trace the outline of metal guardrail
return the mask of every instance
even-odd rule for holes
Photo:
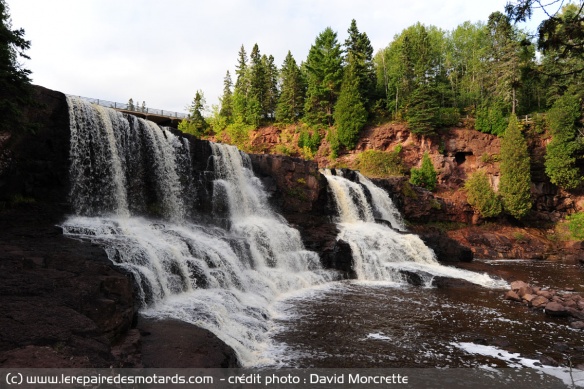
[[[81,96],[73,95],[69,96],[74,96],[87,101],[91,103],[110,108],[140,113],[147,115],[153,115],[169,117],[173,118],[182,119],[188,118],[189,114],[165,110],[150,108],[147,107],[143,108],[137,104],[131,107],[126,103],[114,102],[106,100],[91,98]]]

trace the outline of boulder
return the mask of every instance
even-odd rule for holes
[[[522,288],[529,288],[529,285],[523,281],[512,281],[510,285],[510,289],[514,291],[518,291]]]
[[[570,315],[570,314],[566,308],[561,304],[557,302],[553,301],[551,301],[545,305],[544,311],[547,315],[557,317],[566,317]]]
[[[542,308],[547,304],[549,303],[549,300],[546,298],[542,296],[537,296],[530,301],[530,306],[534,308]]]
[[[515,291],[511,290],[506,292],[505,297],[506,300],[516,301],[520,302],[521,300],[521,299],[517,293]]]
[[[584,321],[577,321],[570,323],[570,327],[576,329],[580,329],[578,330],[584,329]]]

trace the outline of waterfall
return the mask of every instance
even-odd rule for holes
[[[322,171],[328,182],[336,205],[340,232],[337,239],[346,241],[350,246],[353,254],[354,266],[358,279],[366,281],[387,281],[399,283],[406,283],[409,274],[416,273],[428,287],[436,275],[464,279],[473,283],[489,287],[504,287],[504,282],[493,279],[487,275],[441,265],[436,259],[433,251],[425,245],[419,237],[413,234],[406,234],[402,219],[386,192],[360,174],[356,174],[359,182],[353,182],[340,175],[333,174],[330,170]],[[384,224],[375,223],[374,210],[391,225],[391,228]],[[370,192],[372,205],[368,200],[364,188]]]
[[[151,317],[179,319],[210,330],[235,350],[242,364],[247,366],[271,363],[263,354],[270,341],[268,334],[273,303],[286,293],[331,281],[337,276],[336,272],[322,269],[318,255],[304,248],[298,231],[289,226],[281,216],[271,210],[261,183],[253,174],[249,157],[232,146],[212,143],[213,191],[213,209],[226,208],[228,227],[194,224],[192,217],[196,196],[191,149],[188,141],[153,123],[109,109],[95,106],[76,98],[68,97],[71,126],[71,189],[70,198],[76,215],[67,219],[62,226],[65,235],[94,242],[103,246],[110,260],[134,276],[142,303],[142,314]]]

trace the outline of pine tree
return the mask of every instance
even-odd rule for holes
[[[343,75],[342,68],[342,52],[341,47],[337,40],[337,34],[328,26],[323,32],[319,34],[309,52],[305,65],[307,76],[307,95],[304,108],[305,120],[310,124],[315,124],[332,125],[333,121],[333,109],[339,94]]]
[[[432,87],[426,84],[422,84],[412,92],[408,99],[406,118],[410,129],[413,133],[421,135],[429,135],[434,133],[439,109],[436,99],[436,94]]]
[[[20,126],[21,116],[20,108],[23,104],[27,103],[30,97],[30,77],[31,71],[23,67],[18,60],[20,58],[30,59],[24,52],[30,48],[30,41],[24,40],[24,29],[18,29],[12,30],[10,15],[8,6],[4,0],[0,0],[0,131],[11,131]]]
[[[262,58],[265,62],[263,65],[265,69],[265,93],[262,105],[264,110],[264,118],[274,120],[277,105],[279,92],[278,89],[278,69],[274,62],[274,57],[271,55],[267,57],[263,56]]]
[[[205,110],[205,99],[202,91],[197,91],[192,104],[189,108],[189,118],[184,120],[179,124],[178,129],[186,133],[199,137],[205,134],[208,130],[209,126],[205,119],[203,115],[203,111]]]
[[[582,184],[584,180],[576,163],[577,154],[583,149],[582,143],[578,141],[578,129],[576,124],[581,116],[581,104],[578,97],[572,93],[568,93],[557,99],[548,115],[548,120],[552,137],[546,148],[545,165],[545,170],[552,183],[566,189],[572,189],[576,188]]]
[[[350,149],[354,148],[359,137],[359,133],[367,121],[367,111],[364,106],[362,97],[360,93],[358,69],[357,61],[350,52],[348,58],[348,64],[345,68],[345,74],[343,81],[339,98],[335,106],[334,117],[339,144],[344,146]]]
[[[224,85],[223,94],[220,100],[221,102],[221,108],[219,114],[225,118],[227,122],[231,122],[233,118],[233,101],[232,82],[229,70],[227,71],[224,80]]]
[[[297,65],[290,51],[288,53],[283,63],[280,73],[280,95],[278,101],[276,113],[276,121],[284,123],[292,123],[300,118],[304,104],[305,92],[305,85],[300,68]]]
[[[524,217],[530,210],[532,205],[530,191],[531,178],[530,171],[530,157],[528,152],[527,143],[522,134],[516,115],[511,115],[508,127],[501,142],[500,157],[501,162],[500,167],[501,174],[499,188],[499,193],[502,199],[504,208],[506,212],[517,219]]]
[[[248,82],[249,81],[247,72],[248,66],[248,61],[247,54],[243,45],[242,45],[238,54],[238,63],[236,67],[236,77],[237,75],[235,86],[235,90],[243,94],[243,95],[247,95],[249,87]]]
[[[369,39],[366,33],[360,33],[357,27],[355,19],[353,19],[348,30],[349,36],[345,42],[346,54],[346,63],[349,63],[349,56],[351,56],[355,72],[358,78],[359,91],[363,104],[368,109],[375,98],[376,76],[373,61],[373,48]]]

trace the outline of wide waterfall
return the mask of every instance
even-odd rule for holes
[[[297,230],[290,227],[283,218],[271,210],[261,183],[251,172],[249,157],[232,146],[212,144],[212,155],[209,165],[213,172],[213,213],[226,209],[228,227],[216,225],[198,225],[194,223],[197,181],[193,174],[191,151],[188,141],[153,123],[109,109],[95,106],[76,98],[68,97],[71,126],[71,199],[76,215],[69,218],[62,226],[66,235],[102,244],[110,259],[135,277],[143,304],[142,314],[151,317],[176,318],[210,330],[236,351],[241,362],[247,366],[271,363],[262,356],[270,341],[268,334],[273,302],[286,293],[331,281],[337,276],[335,272],[322,269],[318,255],[304,248]]]
[[[360,174],[357,174],[358,182],[351,181],[342,176],[342,171],[334,175],[329,169],[324,172],[335,201],[338,213],[338,224],[340,231],[337,239],[346,241],[351,247],[354,263],[354,269],[359,280],[370,281],[386,281],[400,283],[406,283],[409,275],[413,273],[422,279],[425,285],[430,286],[433,278],[439,276],[464,279],[473,283],[489,287],[504,287],[507,283],[492,278],[485,274],[481,274],[441,265],[436,259],[433,251],[416,235],[404,233],[405,227],[401,218],[391,199],[385,191]],[[383,223],[377,223],[376,219],[385,220],[391,227]],[[370,192],[371,204],[364,188]]]

